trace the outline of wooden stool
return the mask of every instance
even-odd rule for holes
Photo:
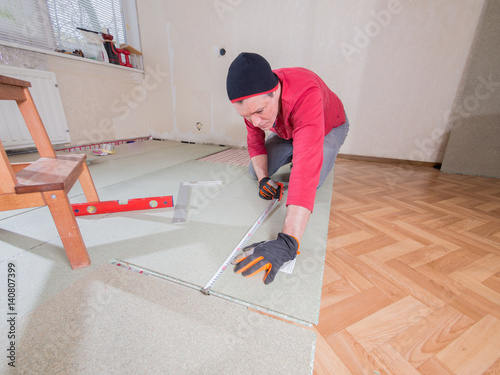
[[[30,163],[10,163],[4,148],[0,141],[0,211],[43,206],[48,206],[62,241],[71,266],[74,269],[90,266],[90,259],[67,195],[78,178],[88,202],[98,202],[99,198],[86,163],[86,154],[60,156],[56,155],[29,91],[30,82],[14,79],[0,75],[0,100],[15,100],[38,150],[41,157],[37,161]]]

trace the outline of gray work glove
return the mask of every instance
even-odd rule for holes
[[[268,177],[263,177],[259,182],[259,196],[264,199],[269,200],[276,198],[281,201],[284,189],[284,185],[282,183],[276,182]]]
[[[267,284],[271,283],[284,263],[295,258],[299,248],[299,241],[294,237],[284,233],[279,233],[277,240],[264,241],[250,245],[244,249],[255,247],[252,255],[246,256],[240,258],[235,261],[236,265],[234,272],[241,273],[246,277],[252,276],[262,271],[266,271],[264,278],[264,283]]]

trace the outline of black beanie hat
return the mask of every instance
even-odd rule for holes
[[[226,84],[227,91],[229,99],[232,103],[254,96],[268,93],[274,91],[278,86],[279,81],[277,77],[273,72],[269,63],[260,55],[253,53],[244,52],[239,54],[229,67]]]

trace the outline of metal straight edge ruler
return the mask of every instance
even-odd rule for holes
[[[123,200],[104,201],[83,203],[79,204],[71,204],[75,216],[94,215],[109,213],[130,211],[173,207],[173,196],[160,196],[158,197],[142,198]]]
[[[173,216],[172,224],[182,223],[186,221],[189,196],[191,186],[208,185],[222,185],[222,181],[195,181],[191,182],[182,182],[180,185]]]
[[[267,217],[273,210],[278,204],[279,200],[277,197],[270,202],[268,206],[262,213],[246,234],[244,236],[226,259],[220,267],[208,282],[201,290],[205,295],[210,295],[210,289],[214,284],[216,280],[220,277],[223,272],[231,263],[245,244],[260,226]]]

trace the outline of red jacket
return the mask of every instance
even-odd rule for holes
[[[311,71],[303,68],[283,68],[274,71],[281,83],[281,107],[275,125],[271,131],[275,132],[279,137],[286,139],[293,139],[293,166],[291,173],[288,192],[287,205],[298,205],[313,211],[315,197],[320,175],[323,159],[323,148],[324,136],[330,132],[333,128],[342,125],[345,121],[345,114],[342,102],[328,87],[321,78]],[[249,153],[251,158],[258,155],[267,154],[265,147],[265,132],[245,120],[247,128],[247,142]]]

